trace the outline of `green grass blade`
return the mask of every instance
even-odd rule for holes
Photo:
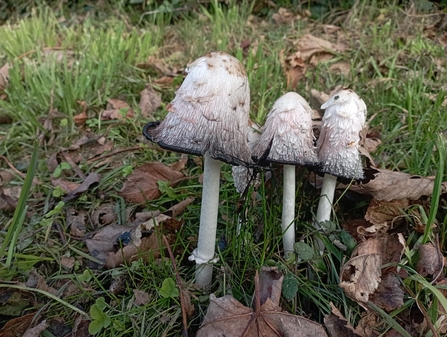
[[[38,145],[37,140],[34,144],[33,151],[27,174],[21,191],[16,209],[11,223],[9,227],[5,238],[2,245],[0,247],[0,259],[3,259],[6,250],[9,245],[8,257],[4,267],[9,267],[11,263],[13,254],[18,237],[19,231],[20,231],[24,221],[26,212],[26,205],[29,195],[31,188],[37,165],[37,159]]]

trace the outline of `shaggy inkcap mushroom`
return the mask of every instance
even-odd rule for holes
[[[190,64],[186,70],[188,74],[178,90],[174,99],[167,107],[169,113],[162,122],[151,122],[144,127],[143,134],[150,140],[158,144],[163,148],[185,153],[204,156],[204,173],[198,246],[189,258],[197,262],[196,279],[197,284],[206,287],[211,284],[212,274],[212,266],[207,262],[212,262],[215,257],[215,250],[219,197],[220,171],[220,160],[234,165],[247,165],[252,163],[247,139],[249,115],[250,95],[248,79],[242,64],[235,58],[223,52],[211,52]]]
[[[323,165],[322,171],[325,173],[316,217],[316,224],[317,226],[322,222],[330,220],[331,213],[337,177],[341,177],[358,180],[364,178],[362,164],[359,151],[360,132],[365,125],[366,121],[367,108],[363,100],[352,89],[343,89],[334,95],[325,103],[320,108],[326,109],[322,121],[323,123],[317,145],[317,151],[319,159]],[[320,241],[320,250],[325,249]]]
[[[284,250],[286,256],[293,251],[293,246],[295,242],[295,228],[294,224],[295,212],[295,165],[309,166],[314,167],[319,165],[316,152],[314,145],[314,138],[312,130],[312,121],[311,117],[313,112],[306,100],[298,94],[294,92],[289,92],[280,97],[274,104],[272,109],[269,113],[260,138],[253,151],[253,157],[255,161],[264,162],[275,162],[284,164],[282,224]]]
[[[351,89],[343,89],[334,95],[325,103],[321,107],[321,109],[326,109],[322,121],[323,123],[317,145],[317,150],[319,159],[323,164],[322,172],[336,176],[359,180],[363,178],[363,170],[359,150],[358,152],[360,138],[359,133],[365,125],[367,108],[363,100]]]
[[[214,159],[235,165],[245,165],[251,163],[250,152],[247,142],[247,125],[249,117],[250,94],[248,79],[243,66],[237,59],[224,52],[211,52],[190,64],[186,69],[187,75],[181,86],[177,91],[174,99],[167,107],[169,113],[162,122],[151,122],[146,125],[143,132],[148,139],[164,148],[188,154],[203,155],[207,152]]]
[[[306,165],[313,166],[319,164],[313,143],[314,139],[312,128],[312,121],[311,117],[313,112],[306,100],[301,96],[294,92],[288,92],[279,98],[274,104],[267,117],[262,134],[253,151],[252,157],[256,161],[265,162],[274,162],[295,165]]]

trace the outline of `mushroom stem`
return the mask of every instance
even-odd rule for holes
[[[316,225],[318,225],[322,222],[330,220],[332,209],[332,205],[334,197],[335,189],[336,187],[337,177],[329,174],[325,174],[321,191],[320,196],[317,212],[316,219]]]
[[[295,217],[295,165],[284,165],[283,170],[283,191],[282,226],[283,240],[284,252],[284,256],[287,258],[288,255],[294,251],[293,246],[295,242],[295,225],[294,221]]]
[[[331,216],[332,209],[335,190],[336,187],[337,177],[329,174],[325,174],[324,177],[318,206],[317,211],[316,219],[314,225],[317,229],[321,229],[320,223],[325,221],[329,221]],[[324,253],[325,245],[318,237],[314,240],[321,255]]]
[[[196,284],[206,288],[211,285],[213,267],[209,262],[213,260],[215,256],[215,245],[217,225],[219,198],[220,176],[220,172],[221,162],[212,158],[208,152],[204,155],[204,168],[203,185],[201,209],[200,224],[197,249],[193,253],[194,259],[197,263],[196,268]]]

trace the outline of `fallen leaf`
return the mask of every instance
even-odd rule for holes
[[[135,299],[134,302],[137,306],[145,305],[151,301],[151,299],[150,295],[146,292],[141,290],[135,289],[133,289]]]
[[[149,86],[144,89],[144,90],[140,92],[140,101],[139,106],[141,110],[141,115],[144,117],[148,117],[152,116],[154,111],[161,105],[161,98],[159,94],[150,86]]]
[[[330,303],[331,309],[331,314],[325,316],[324,321],[325,326],[328,331],[330,336],[333,337],[343,336],[346,337],[361,337],[361,335],[357,334],[354,329],[347,320],[335,306],[334,306],[332,302]]]
[[[260,279],[258,273],[256,273],[255,280],[255,310],[245,306],[229,295],[217,299],[212,293],[210,296],[210,305],[201,327],[197,333],[197,337],[206,337],[210,336],[215,337],[239,337],[278,336],[298,337],[313,336],[327,336],[323,327],[319,324],[308,319],[285,312],[268,297],[264,304],[260,305],[259,289],[268,289],[269,285],[260,285]],[[277,282],[276,277],[272,279],[268,278],[262,278],[267,282]]]
[[[9,212],[11,212],[15,210],[17,206],[17,202],[18,200],[17,198],[13,198],[4,193],[3,187],[2,189],[0,186],[0,211]]]
[[[351,67],[351,63],[344,61],[339,61],[341,62],[337,62],[330,65],[329,70],[332,72],[339,73],[346,77],[348,77],[350,73]]]
[[[27,329],[27,330],[23,335],[23,337],[39,337],[43,331],[47,329],[48,325],[48,324],[46,320],[44,320],[32,328]]]
[[[275,23],[279,25],[284,24],[288,24],[300,18],[300,16],[295,14],[289,10],[285,8],[280,7],[277,12],[272,15],[272,19],[276,22]]]
[[[79,187],[67,194],[63,200],[65,202],[67,202],[75,199],[85,192],[89,190],[91,186],[100,182],[100,178],[101,178],[99,174],[93,172],[89,174]]]
[[[176,171],[161,163],[157,162],[155,163],[147,163],[135,168],[131,174],[127,178],[122,189],[119,194],[128,202],[135,203],[143,203],[158,198],[161,194],[158,188],[157,181],[163,181],[168,182],[172,185],[174,185],[181,180],[184,176],[181,172]]]
[[[65,179],[52,179],[51,181],[53,186],[56,187],[60,186],[59,187],[66,193],[68,193],[72,192],[78,188],[79,188],[80,184],[64,180]]]
[[[322,54],[333,54],[343,52],[349,48],[343,44],[335,44],[330,42],[326,40],[315,36],[311,34],[306,34],[295,41],[294,40],[294,44],[297,49],[299,54],[298,54],[301,59],[306,62],[312,63],[316,65],[315,61],[312,61],[312,57],[317,57]]]
[[[349,189],[361,194],[369,195],[378,200],[383,200],[388,201],[400,199],[418,200],[422,196],[430,196],[433,194],[434,178],[411,175],[406,173],[376,168],[365,168],[365,174],[366,178],[358,184],[352,184]],[[441,186],[441,194],[447,193],[447,182],[443,182]],[[342,188],[346,188],[346,185],[338,185]]]
[[[368,208],[365,215],[365,219],[371,223],[375,225],[381,225],[385,223],[385,225],[392,226],[396,219],[396,218],[401,217],[404,212],[410,205],[409,201],[408,199],[404,199],[388,201],[372,199]]]
[[[108,103],[106,109],[102,112],[101,117],[102,120],[112,120],[116,119],[120,120],[126,118],[124,117],[131,118],[135,116],[135,115],[129,104],[121,100],[117,99],[107,99]]]
[[[31,324],[33,320],[36,313],[30,313],[23,316],[13,318],[6,322],[6,323],[0,330],[0,337],[13,337],[22,336]]]
[[[79,237],[79,238],[84,236],[86,232],[86,226],[85,221],[87,217],[87,216],[86,212],[82,210],[78,210],[74,207],[70,207],[66,212],[66,226],[71,229],[70,230],[70,235],[74,237]]]
[[[92,214],[91,219],[95,227],[103,227],[103,226],[111,224],[117,220],[116,208],[114,204],[106,203],[108,204],[102,204],[94,210]]]
[[[11,67],[12,66],[8,63],[5,63],[0,69],[0,91],[2,91],[5,89],[9,82],[9,70]]]
[[[370,295],[370,301],[374,303],[378,306],[388,311],[391,311],[398,308],[402,307],[404,303],[403,299],[404,297],[404,292],[400,286],[400,282],[394,273],[388,272],[382,276],[378,287],[374,293]]]
[[[161,87],[160,88],[164,89],[168,89],[171,88],[174,82],[174,77],[164,76],[154,80],[153,83],[154,83]]]
[[[382,263],[380,254],[367,254],[353,257],[341,268],[341,280],[340,287],[343,289],[347,296],[357,302],[367,303],[369,299],[369,295],[374,292],[377,288],[381,279],[381,267]]]
[[[419,253],[419,259],[417,263],[416,270],[419,274],[425,277],[429,275],[438,276],[442,271],[444,267],[444,258],[438,248],[431,243],[428,243],[421,245],[417,248]]]
[[[307,65],[301,56],[297,53],[284,57],[284,52],[285,51],[281,50],[280,55],[281,62],[283,70],[286,76],[287,86],[292,89],[296,87],[297,85],[305,75],[308,66]]]
[[[341,281],[340,286],[345,292],[347,296],[356,301],[363,306],[369,299],[369,295],[376,294],[377,298],[388,296],[387,293],[392,284],[392,280],[387,279],[388,284],[384,284],[380,289],[378,289],[382,279],[382,271],[384,275],[390,273],[397,273],[397,268],[395,265],[400,262],[404,247],[400,239],[399,235],[393,234],[380,237],[371,238],[359,244],[354,250],[352,254],[352,258],[341,268]],[[382,265],[387,264],[393,265],[392,266],[382,270]],[[394,303],[398,303],[396,299]]]

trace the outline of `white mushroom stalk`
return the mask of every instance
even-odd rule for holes
[[[211,52],[190,64],[186,70],[188,74],[178,90],[174,99],[167,107],[169,113],[161,123],[157,122],[148,123],[142,133],[150,140],[157,143],[164,148],[180,152],[198,155],[204,155],[204,175],[198,246],[189,258],[197,262],[196,277],[196,284],[207,288],[212,282],[212,267],[211,262],[215,261],[215,251],[219,198],[220,170],[220,161],[236,165],[246,165],[251,164],[250,150],[247,143],[250,97],[248,79],[242,64],[235,58],[224,52]]]
[[[283,245],[286,258],[294,250],[293,246],[295,242],[295,196],[296,190],[295,165],[309,166],[313,167],[319,164],[315,148],[313,144],[314,138],[312,130],[312,121],[311,117],[313,112],[306,100],[298,94],[294,92],[289,92],[280,97],[274,104],[268,115],[262,134],[253,151],[253,159],[262,164],[262,162],[275,162],[284,164],[283,180],[283,204],[281,225],[283,234]]]
[[[321,107],[321,109],[326,109],[322,121],[322,126],[317,144],[317,151],[319,160],[323,163],[322,172],[325,173],[315,221],[317,228],[321,222],[330,220],[332,209],[337,177],[342,177],[357,180],[364,178],[362,164],[359,151],[360,132],[365,126],[367,110],[365,103],[352,89],[343,89],[335,94],[325,103]]]

